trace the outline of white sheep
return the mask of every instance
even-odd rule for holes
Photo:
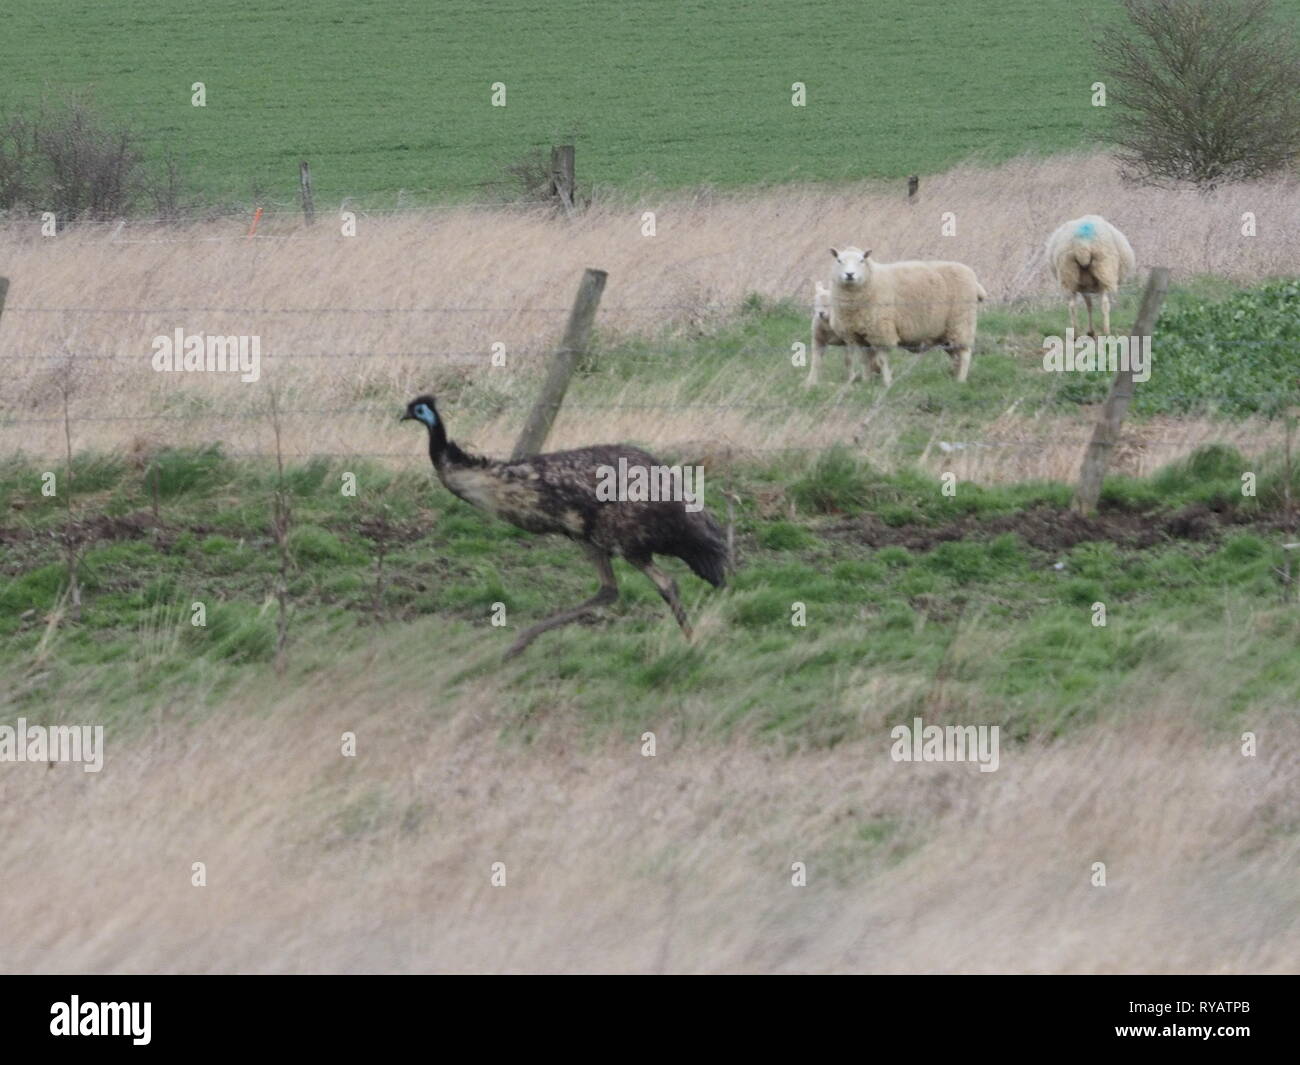
[[[1120,284],[1135,271],[1135,256],[1129,242],[1119,230],[1098,215],[1087,215],[1063,224],[1049,238],[1046,248],[1049,266],[1067,294],[1071,329],[1077,332],[1077,300],[1081,295],[1088,308],[1088,335],[1095,338],[1092,296],[1100,292],[1104,335],[1110,335],[1109,314],[1111,294],[1116,293]]]
[[[972,269],[964,264],[944,261],[908,261],[880,264],[869,259],[870,252],[849,246],[841,251],[831,248],[834,261],[828,329],[843,338],[852,361],[857,355],[865,375],[877,369],[886,388],[893,382],[885,353],[892,346],[916,352],[942,345],[949,353],[958,382],[967,380],[976,328],[978,303],[989,298]],[[817,362],[814,356],[810,384],[816,380]]]
[[[845,341],[830,326],[830,315],[831,293],[829,287],[819,281],[815,283],[815,292],[812,311],[811,325],[812,339],[809,375],[805,383],[810,386],[818,382],[821,361],[827,346],[845,346]],[[849,371],[850,383],[855,379],[855,370],[846,348],[846,365]]]

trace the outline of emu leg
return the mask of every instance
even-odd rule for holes
[[[653,582],[668,605],[688,641],[692,639],[693,633],[680,599],[677,585],[673,579],[648,560],[643,561],[629,560]]]
[[[555,614],[523,631],[507,651],[504,657],[507,661],[521,652],[538,636],[545,632],[577,621],[595,612],[598,608],[615,602],[618,597],[618,589],[609,552],[592,547],[585,547],[586,553],[598,570],[602,584],[596,595],[578,606]]]

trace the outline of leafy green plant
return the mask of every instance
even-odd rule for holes
[[[1163,414],[1202,411],[1236,417],[1253,414],[1276,417],[1300,400],[1300,364],[1295,356],[1300,343],[1300,279],[1285,279],[1235,294],[1221,301],[1200,300],[1169,311],[1160,318],[1152,342],[1151,378],[1137,386],[1131,410],[1139,414]],[[1112,374],[1101,372],[1071,375],[1059,392],[1064,401],[1090,404],[1104,399]]]

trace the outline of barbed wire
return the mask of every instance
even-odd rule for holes
[[[933,460],[976,455],[983,450],[1003,455],[1021,453],[1043,453],[1050,449],[1062,447],[1086,448],[1093,441],[1090,435],[1064,438],[1054,435],[1036,440],[972,440],[952,442],[938,441],[937,454],[928,448],[925,453]],[[813,453],[822,454],[841,446],[853,451],[857,446],[846,440],[834,439],[815,443],[757,446],[725,439],[704,441],[670,441],[649,445],[676,454],[736,453],[741,455],[762,454]],[[322,459],[341,460],[364,458],[402,459],[424,467],[429,465],[428,452],[422,445],[399,451],[295,449],[285,447],[278,453],[272,449],[231,449],[218,445],[222,456],[227,458],[304,459]],[[1168,437],[1144,437],[1132,443],[1140,450],[1162,447],[1195,447],[1215,442],[1212,438]],[[469,446],[474,453],[481,453],[479,449],[461,439],[461,446]],[[612,444],[616,441],[599,441],[598,444]],[[563,445],[578,448],[585,445]],[[511,461],[503,456],[499,461]]]
[[[397,458],[407,459],[422,466],[429,465],[427,450],[422,447],[402,451],[334,450],[294,450],[286,447],[277,455],[277,451],[249,449],[232,450],[222,447],[219,453],[226,458],[309,459]],[[824,453],[838,446],[853,448],[847,441],[835,440],[801,445],[757,446],[726,440],[704,442],[682,441],[649,445],[676,453],[689,453],[727,451],[745,454]],[[985,449],[1005,452],[1041,452],[1051,445],[1064,445],[1082,448],[1090,444],[1092,436],[1064,439],[1053,437],[1039,441],[962,441],[960,447],[940,450],[942,456],[952,457]],[[1176,446],[1198,445],[1214,442],[1206,439],[1152,438],[1141,440],[1142,445]],[[565,445],[580,448],[584,445]],[[616,442],[602,441],[603,445]]]
[[[6,305],[3,313],[97,315],[226,314],[234,315],[281,314],[323,315],[328,314],[450,314],[473,313],[489,314],[566,313],[572,310],[571,305],[553,306],[460,306],[438,305],[411,307],[383,306],[354,307],[334,305],[322,306],[236,307],[178,304],[146,307],[110,307]],[[696,312],[736,312],[736,300],[700,300],[692,302],[658,302],[627,304],[600,304],[603,312],[671,311]],[[1174,340],[1210,340],[1222,343],[1260,344],[1269,343],[1298,343],[1294,338],[1279,336],[1242,340],[1210,333],[1191,336],[1158,333],[1152,334],[1152,344]],[[1018,297],[1003,303],[986,304],[986,314],[990,308],[1028,309],[1055,314],[1056,307],[1046,306],[1042,297]],[[781,310],[784,303],[792,314],[796,306],[802,311],[803,298],[794,294],[781,297],[764,297],[766,311]],[[896,301],[880,306],[907,308],[951,306],[951,301]],[[1108,340],[1128,339],[1132,334],[1117,332],[1093,339],[1099,345]],[[1300,314],[1282,320],[1288,324],[1300,323]],[[829,343],[828,348],[843,348],[843,343]],[[1075,331],[1076,342],[1088,334]],[[983,334],[999,331],[986,329]],[[1043,334],[1064,337],[1060,334]]]
[[[829,412],[865,413],[869,405],[862,400],[840,401],[804,406],[768,401],[689,402],[603,401],[570,400],[565,402],[561,412],[588,412],[635,411],[681,413],[743,411],[751,413],[780,413],[790,416],[823,417]],[[172,421],[215,422],[268,418],[266,410],[222,411],[200,410],[182,413],[156,413],[132,415],[68,415],[70,423],[91,423]],[[1272,391],[1213,394],[1178,392],[1161,392],[1161,398],[1202,400],[1206,405],[1264,399],[1300,403],[1300,386],[1291,394]],[[1026,398],[1032,408],[1042,402],[1063,402],[1050,395],[1041,397],[983,397],[963,399],[950,406],[940,406],[932,413],[961,415],[975,409],[1013,409]],[[317,408],[280,408],[281,416],[310,417],[360,416],[386,420],[402,407],[398,404],[380,406]],[[496,416],[506,411],[532,409],[536,400],[522,397],[484,397],[480,402],[472,398],[457,405],[460,414]],[[0,429],[34,425],[63,424],[63,417],[14,419],[0,415]],[[899,402],[910,407],[931,402],[922,392],[897,397]]]
[[[287,219],[304,224],[304,214],[301,206],[290,201],[266,201],[243,207],[227,209],[207,207],[179,211],[171,215],[139,216],[106,219],[90,218],[65,219],[59,232],[74,231],[83,227],[174,227],[231,224],[246,225],[261,206],[263,221]],[[348,202],[356,197],[345,197],[338,206],[318,207],[315,212],[318,219],[326,215],[346,212],[361,217],[419,214],[432,211],[449,210],[514,208],[541,211],[555,210],[559,206],[555,200],[520,197],[511,199],[447,201],[389,206],[365,206]],[[40,215],[14,216],[0,218],[0,228],[41,228],[46,224]],[[452,187],[439,191],[444,195],[509,184],[509,181],[493,181]]]
[[[503,364],[492,364],[494,353],[480,349],[463,351],[405,351],[279,352],[272,350],[259,352],[259,359],[287,361],[342,360],[381,361],[387,359],[420,359],[470,365],[488,363],[499,369],[506,368]],[[0,362],[133,362],[141,369],[150,366],[154,352],[112,353],[92,353],[70,352],[55,353],[20,352],[0,355]],[[602,360],[601,370],[609,370],[631,363],[658,364],[698,360],[698,354],[688,350],[669,350],[660,352],[630,353],[590,353],[589,357]],[[791,351],[788,347],[765,346],[734,349],[726,353],[727,358],[778,358],[783,362],[789,359]],[[1225,348],[1265,348],[1271,345],[1290,345],[1300,351],[1300,341],[1254,341],[1248,340],[1218,341],[1205,337],[1197,337],[1192,340]],[[1008,352],[1000,348],[974,349],[975,357],[1003,354],[1013,357],[1038,356],[1043,353],[1039,347],[1028,347]],[[512,360],[532,361],[545,358],[552,352],[550,348],[523,348],[507,353]],[[1103,365],[1091,371],[1059,371],[1063,373],[1086,372],[1114,372],[1110,367]],[[225,372],[203,368],[204,373]],[[889,350],[885,354],[897,356],[895,351]],[[206,362],[206,348],[202,355]]]

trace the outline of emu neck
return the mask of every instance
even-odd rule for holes
[[[479,461],[464,452],[453,442],[449,440],[440,418],[429,430],[429,454],[434,467],[440,471],[449,466],[459,466],[478,465]]]

